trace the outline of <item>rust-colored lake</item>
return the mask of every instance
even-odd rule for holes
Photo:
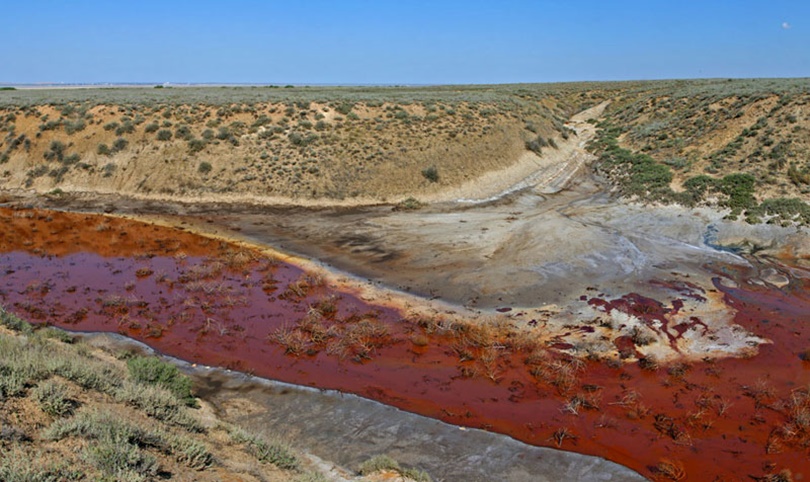
[[[500,432],[529,443],[602,456],[658,479],[743,480],[789,470],[796,481],[810,473],[810,401],[808,367],[810,296],[807,284],[810,274],[794,267],[790,286],[783,288],[745,283],[746,272],[725,273],[738,280],[740,288],[716,287],[737,311],[736,323],[773,343],[762,346],[758,355],[745,359],[730,359],[657,367],[573,360],[549,348],[522,343],[519,330],[503,326],[490,330],[447,320],[410,317],[405,310],[373,305],[313,274],[252,249],[173,228],[106,216],[0,208],[0,304],[33,323],[46,323],[72,330],[117,332],[146,343],[160,351],[192,362],[222,366],[292,383],[351,392],[407,410],[458,424]],[[592,300],[592,304],[627,310],[626,300]]]

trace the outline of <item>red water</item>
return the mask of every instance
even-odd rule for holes
[[[756,334],[774,341],[752,358],[720,360],[657,368],[595,360],[580,364],[549,348],[528,345],[514,329],[484,330],[462,325],[404,318],[398,311],[369,304],[348,292],[331,288],[294,266],[261,256],[258,252],[175,229],[119,219],[56,212],[0,210],[0,304],[35,323],[48,323],[73,330],[118,332],[144,342],[165,353],[194,362],[228,367],[283,381],[355,393],[414,412],[458,424],[501,432],[529,443],[602,456],[628,466],[649,477],[668,480],[662,469],[668,464],[673,479],[683,474],[690,480],[747,480],[788,469],[797,481],[810,472],[810,395],[804,397],[810,379],[807,358],[810,297],[806,279],[797,278],[784,290],[741,283],[742,288],[716,287],[738,311],[736,322]],[[678,300],[653,300],[630,294],[615,300],[590,299],[590,304],[654,319],[660,319],[667,305],[679,310]],[[631,356],[634,342],[626,337],[613,342]],[[670,339],[676,339],[687,327],[664,327]],[[684,296],[699,296],[699,287],[684,287]],[[276,341],[281,333],[288,334],[287,350]],[[729,272],[734,279],[745,280],[749,273]]]

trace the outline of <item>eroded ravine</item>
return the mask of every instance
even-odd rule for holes
[[[648,208],[608,198],[596,179],[578,173],[587,130],[561,161],[540,170],[558,181],[506,190],[501,198],[479,203],[437,203],[412,212],[384,205],[346,208],[273,208],[230,204],[200,205],[69,195],[33,203],[55,203],[75,210],[112,211],[156,218],[163,227],[119,218],[32,210],[5,210],[2,229],[2,303],[32,321],[48,321],[74,330],[119,332],[183,359],[232,368],[283,381],[350,392],[448,422],[508,434],[527,443],[599,455],[659,479],[693,473],[732,481],[790,470],[798,477],[808,472],[807,453],[810,429],[802,424],[810,410],[803,315],[809,311],[803,266],[785,264],[804,255],[796,234],[774,226],[750,228],[723,221],[717,212],[669,207]],[[769,260],[742,257],[722,247],[739,241],[773,247]],[[324,270],[301,258],[290,265],[258,248],[267,246],[327,263]]]

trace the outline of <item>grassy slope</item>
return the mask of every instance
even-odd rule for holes
[[[745,213],[750,221],[770,219],[779,222],[810,223],[810,209],[802,206],[810,197],[810,83],[805,79],[783,80],[729,80],[656,82],[623,91],[606,111],[601,140],[592,147],[603,156],[601,168],[627,194],[654,201],[673,201],[688,204],[716,204],[732,208],[733,216]]]
[[[512,165],[526,150],[527,140],[557,138],[566,134],[563,122],[575,111],[603,99],[603,91],[587,92],[587,84],[533,85],[413,88],[216,88],[37,90],[0,92],[0,188],[32,188],[44,193],[52,189],[102,191],[130,194],[194,197],[258,196],[321,199],[344,199],[360,196],[380,200],[405,197],[459,184],[489,171]],[[433,166],[438,174],[437,182],[422,173]]]
[[[48,328],[34,330],[32,326],[0,308],[0,469],[0,479],[7,481],[54,480],[153,480],[157,478],[180,478],[186,480],[320,480],[301,469],[301,462],[288,447],[254,436],[189,406],[197,403],[190,395],[188,381],[175,367],[153,358],[108,353],[74,341],[69,334]]]

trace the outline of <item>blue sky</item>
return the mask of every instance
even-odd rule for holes
[[[810,0],[559,0],[551,1],[409,0],[217,1],[90,0],[10,1],[3,6],[3,46],[0,50],[0,83],[183,82],[334,84],[396,84],[493,83],[712,77],[810,77]]]

